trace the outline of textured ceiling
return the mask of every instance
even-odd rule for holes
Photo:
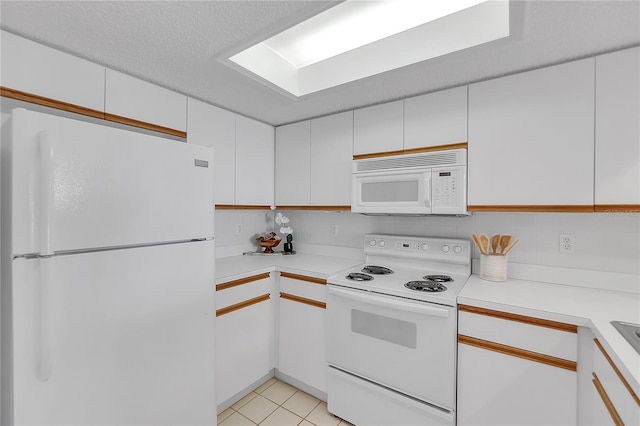
[[[308,0],[284,1],[4,1],[0,1],[0,25],[2,29],[68,52],[233,111],[273,125],[283,124],[410,96],[640,44],[640,0],[620,1],[512,1],[512,36],[508,39],[490,43],[316,93],[297,100],[281,94],[221,64],[218,60],[327,8],[336,2]]]

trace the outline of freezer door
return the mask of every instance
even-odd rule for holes
[[[63,256],[41,259],[14,259],[12,345],[13,379],[13,417],[16,425],[141,425],[216,424],[216,407],[214,389],[214,322],[215,314],[214,241],[199,242]]]
[[[59,252],[193,239],[214,236],[213,158],[212,149],[139,133],[19,109],[12,113],[11,155],[12,159],[11,209],[13,226],[13,254],[40,253],[44,251]]]

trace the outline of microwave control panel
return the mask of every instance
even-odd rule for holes
[[[436,169],[432,170],[432,203],[433,213],[448,213],[447,210],[457,210],[463,207],[466,209],[465,203],[466,199],[466,174],[464,168],[454,167],[443,169]]]

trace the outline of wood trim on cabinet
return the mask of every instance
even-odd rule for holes
[[[256,275],[235,280],[219,284],[216,285],[216,291],[219,291],[241,285],[260,280],[265,279],[270,277],[270,273],[266,272],[268,273],[264,273]]]
[[[353,160],[357,160],[375,158],[390,156],[421,153],[457,149],[468,149],[468,142],[461,142],[457,143],[425,147],[414,148],[399,150],[382,152],[362,154],[353,155]]]
[[[240,205],[237,204],[233,205],[232,209],[237,210],[271,210],[271,206],[265,205]]]
[[[296,302],[301,303],[320,308],[326,309],[326,303],[306,298],[300,296],[294,295],[288,293],[280,292],[280,298],[290,300]]]
[[[622,420],[605,390],[597,376],[593,371],[593,379],[592,381],[596,389],[609,413],[612,419],[616,426],[625,426]]]
[[[0,96],[52,108],[78,114],[100,119],[105,119],[105,115],[104,112],[53,99],[21,91],[0,86]]]
[[[187,132],[162,126],[117,115],[109,113],[105,113],[104,116],[105,120],[122,124],[145,129],[178,137],[187,139]]]
[[[480,339],[464,335],[458,335],[458,342],[483,349],[489,350],[507,355],[513,356],[532,361],[576,372],[577,370],[577,363],[572,361],[514,347]]]
[[[595,212],[618,212],[623,213],[640,212],[640,204],[596,204],[594,208]]]
[[[218,317],[229,313],[270,299],[270,294],[266,294],[250,299],[216,310],[216,317]]]
[[[313,277],[306,276],[292,273],[284,272],[280,272],[280,276],[285,278],[289,278],[298,280],[305,281],[317,284],[326,285],[327,283],[326,279],[324,279]]]
[[[597,338],[594,338],[594,342],[610,365],[627,390],[635,401],[638,406],[640,406],[640,399],[633,390],[630,385],[627,381],[622,375],[620,371],[614,363],[602,345]]]
[[[577,326],[572,324],[564,323],[527,316],[499,311],[467,305],[459,304],[457,309],[462,312],[466,312],[493,317],[501,319],[519,322],[527,324],[539,326],[571,333],[577,333]]]
[[[215,204],[215,209],[218,210],[231,210],[235,209],[235,206],[232,204]]]
[[[350,211],[352,206],[348,205],[322,205],[318,206],[298,205],[278,205],[275,209],[284,210],[304,210],[327,211]]]
[[[486,212],[563,212],[586,213],[590,213],[594,212],[594,205],[467,205],[467,211]]]

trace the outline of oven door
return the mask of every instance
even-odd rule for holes
[[[429,403],[453,411],[455,396],[456,322],[455,308],[355,290],[329,285],[327,304],[327,362],[332,366]]]

